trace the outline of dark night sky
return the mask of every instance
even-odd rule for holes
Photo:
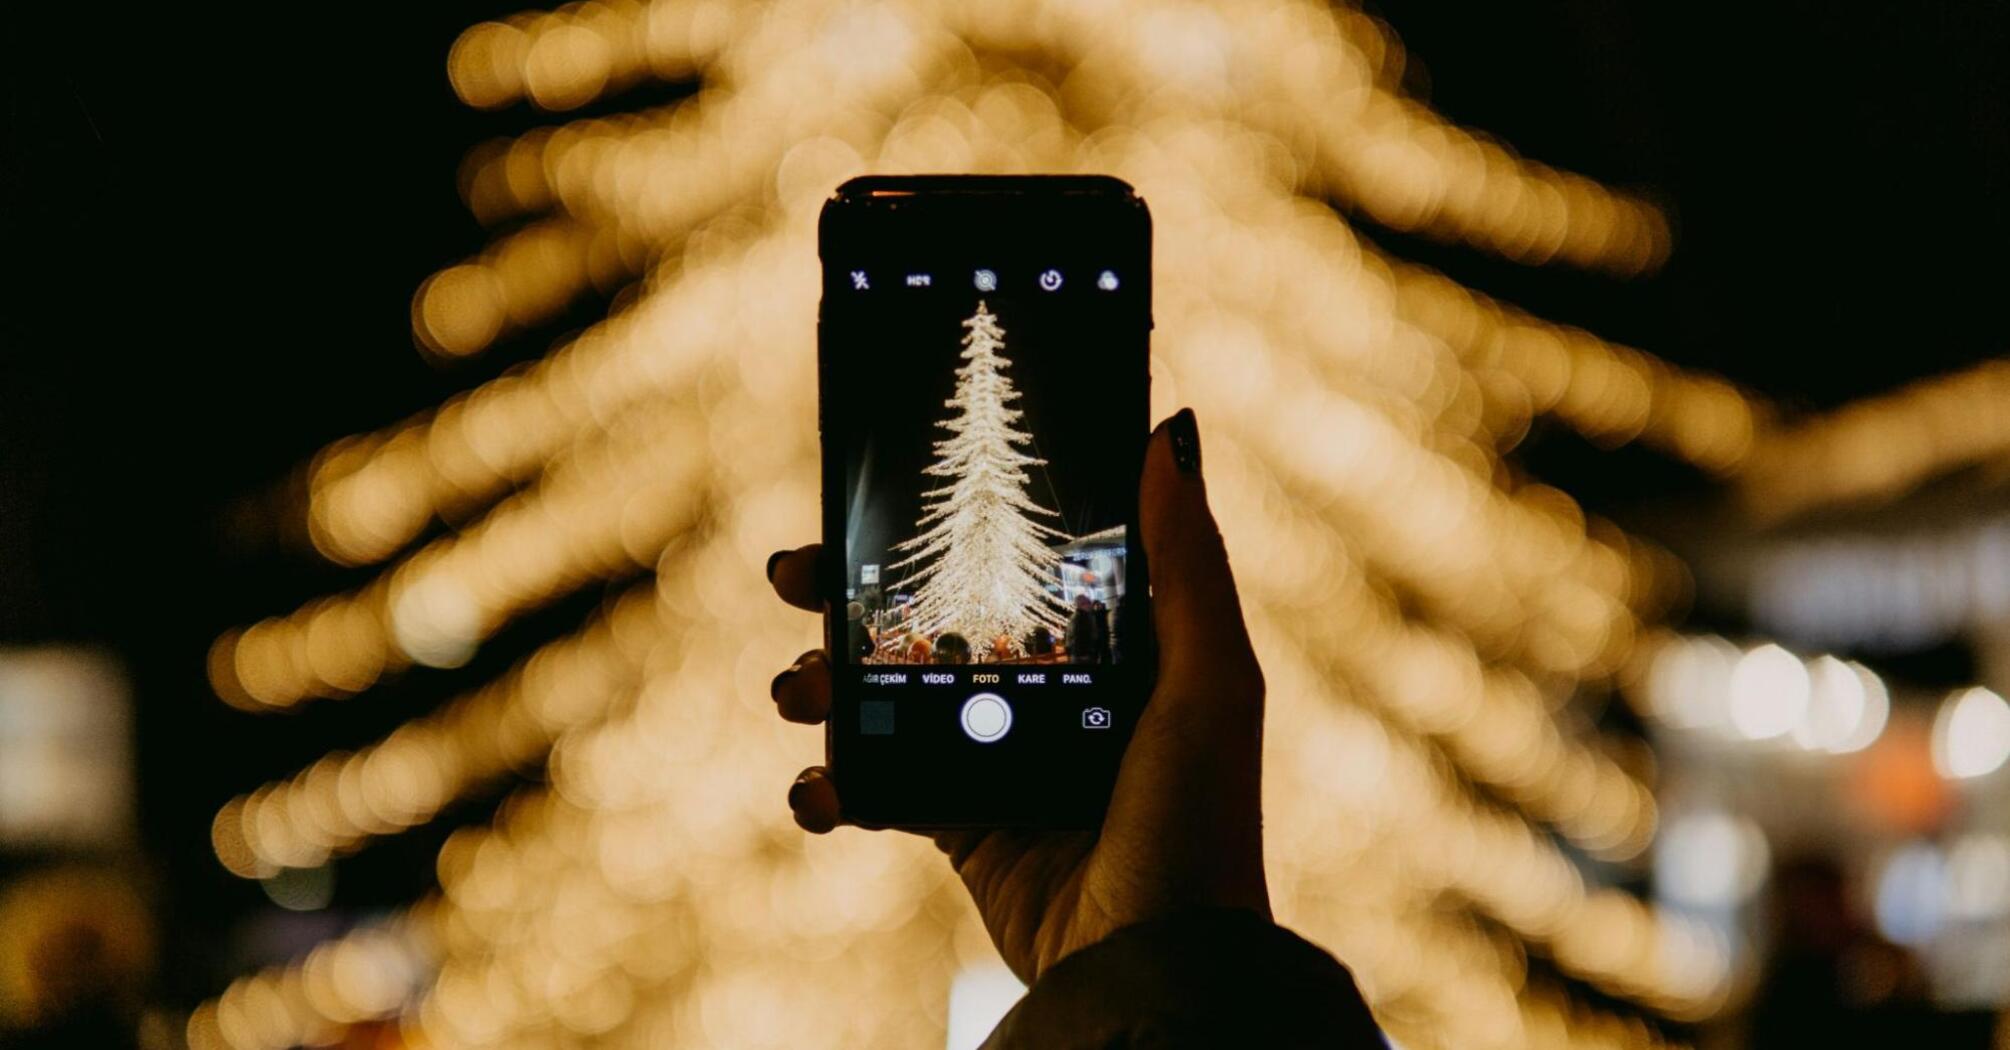
[[[359,744],[491,667],[481,664],[370,700],[264,721],[227,712],[205,693],[200,660],[216,629],[358,579],[232,529],[237,501],[264,493],[324,441],[399,418],[545,348],[550,329],[471,365],[438,370],[412,351],[406,304],[421,277],[483,243],[454,192],[454,169],[468,145],[529,123],[524,113],[473,114],[457,106],[444,80],[444,54],[461,26],[509,7],[454,2],[346,7],[229,3],[108,10],[95,5],[18,4],[0,41],[5,153],[0,156],[0,240],[16,265],[0,301],[0,641],[62,639],[104,642],[126,655],[140,692],[144,821],[175,943],[200,943],[260,895],[218,871],[200,844],[219,801],[333,747]],[[1769,1],[1738,6],[1736,23],[1687,3],[1550,0],[1518,5],[1407,5],[1388,14],[1418,60],[1410,79],[1448,117],[1494,133],[1524,154],[1653,194],[1677,216],[1678,251],[1661,276],[1631,285],[1554,269],[1530,271],[1367,226],[1370,237],[1486,291],[1689,365],[1717,370],[1795,405],[1823,406],[2002,352],[2010,129],[2005,5]],[[1600,508],[1700,483],[1646,451],[1598,452],[1566,433],[1542,430],[1524,452],[1538,473]],[[430,871],[427,832],[380,845],[345,865],[342,904],[408,898]],[[174,975],[180,995],[214,990],[213,958]],[[656,86],[620,99],[617,109],[670,97],[680,89]]]

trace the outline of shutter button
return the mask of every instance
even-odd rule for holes
[[[992,693],[979,693],[969,698],[962,707],[960,717],[963,730],[972,739],[981,743],[991,743],[1002,739],[1010,730],[1012,723],[1012,709],[1004,698]]]

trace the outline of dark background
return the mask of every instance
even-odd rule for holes
[[[484,243],[454,192],[454,168],[469,145],[531,123],[524,113],[474,114],[454,102],[443,73],[446,48],[463,25],[509,6],[447,2],[391,5],[14,5],[0,34],[5,154],[0,156],[0,238],[11,264],[0,302],[0,640],[100,642],[124,656],[138,694],[143,842],[170,950],[163,995],[186,1000],[214,992],[245,960],[222,957],[234,922],[273,911],[256,887],[225,876],[207,854],[207,822],[220,801],[334,747],[356,745],[494,668],[485,662],[288,718],[234,714],[207,693],[201,659],[216,631],[360,579],[276,542],[258,523],[261,505],[322,442],[398,419],[549,345],[550,329],[469,364],[437,369],[412,350],[406,308],[421,277]],[[1416,59],[1408,79],[1448,118],[1495,134],[1528,156],[1649,193],[1672,209],[1677,253],[1658,277],[1628,284],[1559,269],[1527,270],[1364,224],[1368,236],[1482,290],[1693,367],[1717,370],[1795,407],[1818,408],[2002,353],[2010,105],[2005,79],[2007,5],[1758,1],[1727,18],[1686,3],[1556,0],[1517,5],[1411,5],[1386,12]],[[1600,511],[1710,487],[1692,472],[1641,449],[1606,452],[1545,426],[1521,453],[1534,472]],[[410,898],[429,880],[436,829],[380,843],[342,866],[337,905],[360,908]],[[656,85],[620,98],[607,109],[670,98],[682,88]]]

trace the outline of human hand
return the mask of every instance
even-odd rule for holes
[[[1186,409],[1162,423],[1149,440],[1140,487],[1140,528],[1152,579],[1152,604],[1159,649],[1157,685],[1128,744],[1101,831],[961,830],[933,834],[966,885],[1001,956],[1029,984],[1060,959],[1127,926],[1191,907],[1235,907],[1271,917],[1261,851],[1260,766],[1264,689],[1218,529],[1207,506],[1194,415]],[[782,717],[803,724],[822,724],[832,704],[829,654],[813,649],[775,678],[772,691]],[[810,767],[791,786],[787,799],[799,825],[814,833],[829,833],[839,822],[838,789],[823,767]],[[815,584],[818,544],[773,555],[767,573],[777,593],[793,606],[824,612]]]

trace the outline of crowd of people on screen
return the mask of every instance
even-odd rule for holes
[[[860,601],[847,603],[848,650],[860,662],[880,664],[1058,663],[1079,664],[1106,664],[1115,662],[1120,652],[1118,611],[1109,604],[1085,593],[1077,594],[1064,632],[1058,636],[1046,626],[1036,626],[1021,639],[1002,634],[976,643],[953,629],[929,634],[908,623],[906,603],[896,602],[877,614],[869,613]]]

